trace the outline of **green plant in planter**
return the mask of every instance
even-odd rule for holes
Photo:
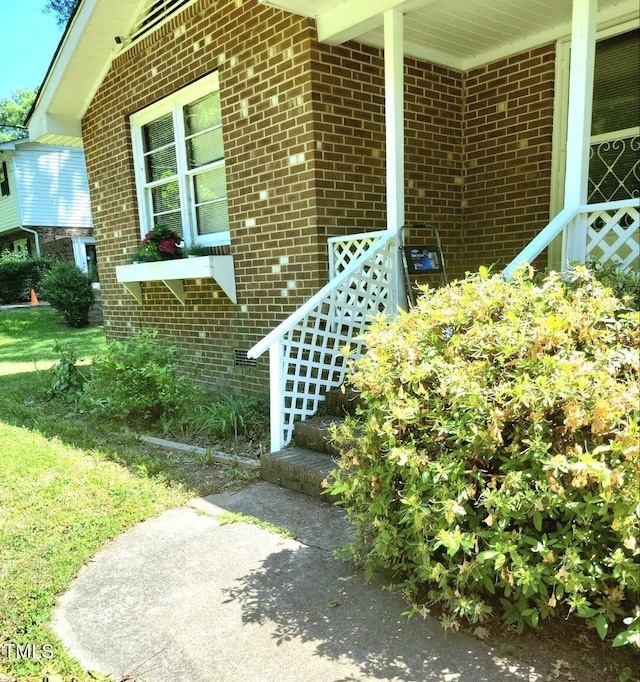
[[[140,250],[140,261],[154,261],[174,259],[183,257],[182,250],[179,245],[182,241],[182,237],[167,225],[158,225],[152,230],[148,232],[143,239]]]
[[[198,257],[210,255],[211,251],[210,247],[206,246],[198,245],[193,245],[184,250],[184,251],[188,257]]]

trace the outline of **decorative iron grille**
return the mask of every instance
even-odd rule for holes
[[[591,145],[590,152],[588,204],[636,198],[640,195],[640,135],[634,135],[611,140],[601,141]]]

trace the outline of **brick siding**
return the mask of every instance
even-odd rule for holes
[[[555,45],[550,45],[512,56],[466,74],[464,92],[464,248],[467,270],[475,271],[482,264],[496,264],[496,270],[504,267],[549,221],[555,66]]]
[[[261,357],[256,368],[234,366],[234,349],[248,349],[327,281],[326,237],[386,227],[383,57],[380,50],[355,43],[334,47],[317,44],[313,21],[250,2],[224,0],[195,3],[115,59],[83,119],[83,133],[94,219],[107,337],[122,338],[144,328],[153,328],[186,349],[205,385],[241,393],[268,390],[268,360]],[[139,305],[115,279],[115,266],[125,264],[138,248],[140,236],[129,123],[130,115],[216,69],[219,73],[231,232],[231,251],[235,260],[238,305],[232,304],[212,280],[185,280],[186,305],[181,305],[161,283],[143,283],[144,305]],[[483,69],[468,75],[409,59],[405,61],[406,91],[406,213],[408,222],[431,221],[440,228],[451,271],[461,275],[470,259],[465,251],[472,244],[475,257],[494,258],[488,251],[477,253],[484,237],[494,228],[506,241],[519,239],[508,210],[520,200],[514,197],[488,225],[482,214],[506,188],[492,190],[493,201],[478,198],[491,184],[481,167],[497,145],[504,149],[512,132],[507,125],[497,127],[502,147],[482,128],[481,91],[487,96],[493,87],[488,74],[510,66]],[[524,187],[534,204],[548,203],[548,189],[541,180],[532,185],[526,169],[524,179],[514,172],[515,192]],[[547,64],[548,51],[519,58],[516,74],[536,79],[534,60]],[[548,149],[533,150],[543,132],[534,135],[532,127],[525,164],[532,164],[534,153],[550,154]],[[540,102],[521,101],[518,106],[545,109],[542,100],[548,93],[540,89]],[[476,130],[473,147],[465,146],[465,134]],[[519,78],[508,81],[515,92]],[[532,82],[526,94],[537,94]]]
[[[93,231],[88,228],[75,228],[45,227],[37,226],[29,229],[35,229],[39,237],[41,255],[54,257],[63,260],[74,261],[73,247],[71,239],[75,237],[93,237]],[[32,233],[21,230],[17,230],[0,235],[0,253],[6,249],[11,250],[13,243],[26,238],[30,255],[36,255],[35,239]]]

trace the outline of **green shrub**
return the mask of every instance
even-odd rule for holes
[[[66,324],[75,328],[88,326],[90,309],[95,302],[95,293],[89,277],[78,268],[73,262],[57,261],[42,280],[40,287],[41,296],[55,308],[62,316]]]
[[[224,395],[215,399],[210,403],[201,405],[195,412],[191,422],[191,427],[203,433],[207,433],[222,438],[236,438],[254,433],[263,433],[267,431],[269,422],[268,407],[264,400],[257,397],[240,398],[230,395]]]
[[[611,289],[615,296],[621,299],[631,308],[635,310],[640,310],[640,273],[633,271],[623,271],[615,264],[610,263],[606,264],[602,264],[598,262],[589,262],[589,268],[596,279]]]
[[[177,373],[177,365],[184,352],[176,346],[166,346],[158,341],[156,332],[144,331],[125,341],[110,342],[105,353],[94,359],[89,380],[85,384],[81,402],[88,410],[116,419],[125,419],[131,422],[159,422],[167,424],[181,415],[190,406],[197,404],[199,392],[186,377]]]
[[[333,434],[344,453],[328,491],[341,497],[360,539],[351,549],[369,571],[389,569],[417,610],[437,603],[447,626],[464,617],[474,623],[499,610],[507,623],[535,626],[543,619],[575,614],[588,620],[603,638],[625,618],[629,627],[613,641],[617,645],[638,639],[638,622],[633,609],[639,598],[639,417],[640,315],[630,311],[582,266],[569,284],[553,273],[536,286],[532,274],[521,270],[511,283],[486,271],[423,296],[414,310],[388,322],[378,319],[365,337],[368,353],[351,365],[349,382],[361,393],[360,419],[351,419]]]
[[[58,362],[52,366],[49,375],[49,382],[46,391],[46,395],[48,399],[70,397],[74,400],[81,391],[87,378],[85,372],[78,365],[77,348],[73,342],[64,342],[56,341],[53,350],[58,354],[59,358]]]
[[[40,295],[40,282],[53,265],[51,260],[39,257],[25,257],[21,255],[3,252],[0,261],[0,304],[12,304],[30,301],[30,293],[33,288]]]

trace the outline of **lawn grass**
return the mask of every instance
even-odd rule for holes
[[[49,626],[56,600],[67,588],[79,569],[108,541],[136,523],[183,503],[200,491],[189,488],[179,470],[172,468],[172,461],[117,425],[76,413],[73,403],[44,398],[50,372],[47,367],[57,360],[52,348],[55,341],[73,341],[80,357],[90,357],[106,347],[102,327],[72,330],[63,326],[52,309],[40,308],[0,313],[0,678],[36,681],[54,672],[50,680],[93,680],[66,651]],[[24,651],[29,644],[39,653],[52,651],[50,658],[16,658],[16,644]],[[233,482],[235,473],[224,473],[224,483]],[[235,482],[244,483],[239,473]]]
[[[61,316],[53,308],[42,306],[0,312],[0,376],[20,372],[34,371],[49,368],[59,358],[54,349],[55,344],[72,340],[77,350],[77,358],[86,359],[99,354],[107,346],[102,326],[92,326],[82,329],[72,329],[64,325]]]
[[[42,663],[47,663],[60,674],[81,676],[82,670],[67,654],[48,626],[56,599],[67,587],[76,573],[106,541],[138,522],[185,501],[186,491],[169,487],[159,478],[136,476],[126,468],[109,460],[97,449],[89,453],[68,445],[62,440],[0,422],[0,534],[0,583],[4,586],[0,596],[0,620],[2,624],[2,644],[34,645],[41,649],[46,644],[52,647],[54,656],[49,660],[7,658],[0,662],[0,671],[21,676],[42,673]]]

